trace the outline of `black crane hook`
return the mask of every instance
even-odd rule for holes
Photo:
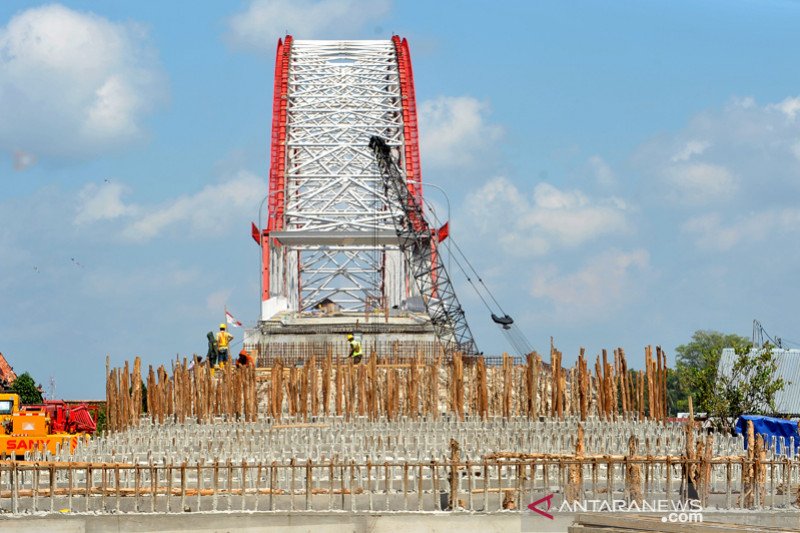
[[[507,314],[501,317],[499,317],[492,312],[491,317],[494,322],[502,326],[505,330],[511,329],[511,326],[515,321]]]

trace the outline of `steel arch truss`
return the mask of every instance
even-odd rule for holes
[[[368,145],[370,137],[377,135],[401,150],[409,191],[421,199],[422,191],[419,173],[416,115],[413,96],[413,80],[406,41],[395,38],[391,41],[305,41],[288,38],[279,44],[276,65],[268,228],[262,232],[263,263],[262,300],[278,297],[286,298],[290,310],[303,311],[328,298],[347,310],[364,310],[377,304],[395,306],[415,292],[402,260],[394,228],[397,206],[388,201],[378,165]]]

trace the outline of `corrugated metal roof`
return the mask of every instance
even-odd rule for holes
[[[777,393],[775,405],[778,413],[786,415],[800,415],[800,350],[795,349],[787,350],[772,348],[777,363],[776,378],[781,377],[786,384],[783,390]],[[718,367],[718,372],[724,375],[728,375],[735,360],[735,351],[731,348],[725,348],[722,352]]]

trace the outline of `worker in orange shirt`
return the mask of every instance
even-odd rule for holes
[[[236,366],[238,367],[251,366],[255,366],[255,362],[252,356],[249,351],[243,349],[239,352],[239,356],[236,362]]]
[[[219,355],[218,356],[218,363],[222,368],[228,362],[229,346],[231,340],[233,340],[233,336],[227,332],[227,327],[225,323],[221,323],[219,326],[219,332],[217,335],[217,342]]]

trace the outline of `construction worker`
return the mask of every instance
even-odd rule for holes
[[[216,338],[213,332],[209,331],[207,334],[208,346],[207,356],[206,357],[210,364],[212,368],[216,366],[219,354],[218,346]]]
[[[242,349],[239,353],[239,357],[237,358],[236,365],[238,367],[251,366],[255,366],[255,362],[249,351]]]
[[[358,340],[356,340],[353,334],[349,333],[347,336],[347,339],[350,345],[350,351],[348,357],[352,358],[354,363],[358,364],[361,362],[363,354],[361,344]]]
[[[219,366],[224,366],[228,361],[228,350],[230,341],[233,340],[233,336],[227,332],[227,327],[225,323],[221,323],[219,326],[219,332],[217,335],[217,343],[219,355],[218,356],[218,360]]]

